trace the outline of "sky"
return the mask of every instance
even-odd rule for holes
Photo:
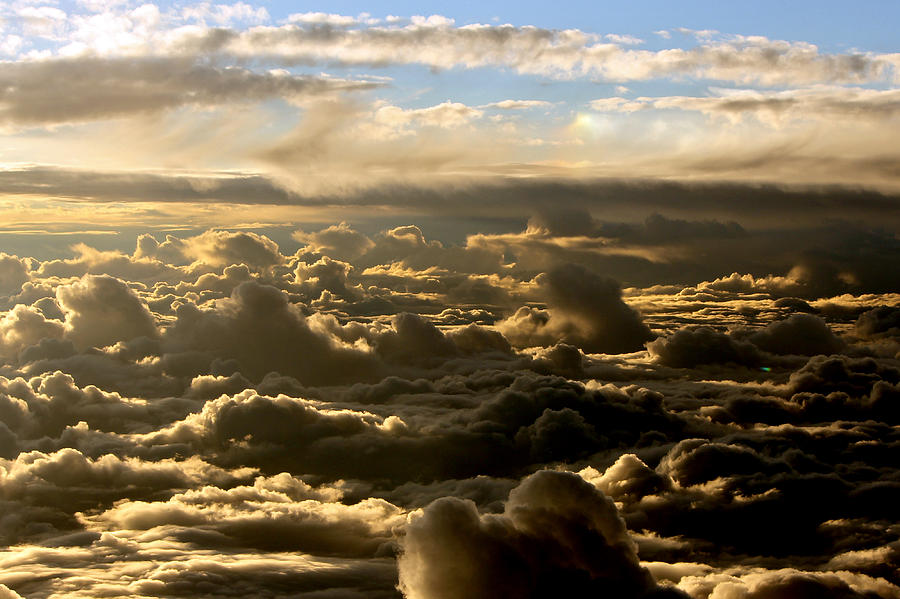
[[[898,15],[896,3],[795,3],[789,11],[772,2],[743,7],[697,3],[646,2],[623,6],[570,3],[562,10],[546,11],[539,4],[461,3],[448,12],[439,6],[332,4],[326,12],[306,4],[153,4],[88,2],[53,5],[25,2],[2,6],[4,103],[0,123],[0,190],[7,199],[4,233],[18,252],[61,257],[72,239],[66,238],[56,252],[20,236],[33,231],[85,232],[106,248],[125,249],[135,234],[116,235],[130,225],[161,230],[188,224],[197,232],[209,227],[283,223],[291,226],[345,220],[374,232],[385,225],[365,223],[373,214],[435,219],[433,202],[407,200],[405,196],[551,181],[602,184],[610,180],[749,183],[782,186],[846,186],[895,195],[898,59],[891,25]],[[433,235],[456,242],[500,213],[523,212],[516,200],[502,207],[478,201],[460,211],[473,223]],[[234,207],[225,213],[209,207],[220,202]],[[406,190],[401,201],[391,198],[398,187]]]
[[[898,2],[723,2],[409,3],[145,3],[114,0],[38,1],[0,2],[0,599],[193,597],[475,599],[615,596],[627,599],[900,599],[900,148],[900,55]]]

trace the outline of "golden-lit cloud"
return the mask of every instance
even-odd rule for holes
[[[645,13],[638,26],[598,32],[575,11],[517,6],[516,25],[475,13],[492,7],[450,7],[451,15],[338,14],[328,7],[201,3],[169,4],[84,0],[74,3],[12,2],[0,8],[0,598],[201,596],[447,599],[604,596],[634,599],[900,598],[897,447],[900,443],[900,209],[898,59],[882,28],[865,29],[867,50],[834,36],[862,20],[799,27],[786,6],[756,35],[729,35],[721,13],[744,10],[736,4],[694,15],[686,5]]]

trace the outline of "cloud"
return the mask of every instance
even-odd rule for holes
[[[572,596],[603,593],[624,597],[653,596],[655,585],[649,572],[639,566],[633,542],[628,535],[612,501],[576,475],[545,470],[528,477],[511,492],[503,513],[498,515],[479,515],[472,501],[450,498],[437,500],[422,511],[412,514],[401,542],[400,570],[400,588],[409,599],[432,598],[544,595],[562,593]]]
[[[619,33],[455,21],[439,15],[279,14],[242,2],[167,6],[86,0],[58,6],[25,2],[1,7],[0,121],[6,165],[0,175],[0,430],[0,597],[185,596],[363,598],[496,596],[769,599],[784,597],[899,598],[900,400],[900,259],[897,130],[900,55],[676,27],[647,42]]]
[[[429,225],[386,226],[379,234],[341,224],[298,236],[304,247],[290,256],[277,245],[297,227],[227,231],[139,238],[134,254],[79,246],[74,260],[13,259],[28,276],[0,316],[0,340],[6,360],[0,369],[0,540],[17,545],[0,551],[0,582],[20,595],[158,594],[175,584],[184,593],[274,597],[298,592],[361,597],[418,596],[609,593],[637,597],[773,596],[804,593],[840,597],[896,595],[895,452],[900,392],[892,293],[858,293],[805,301],[813,281],[826,290],[842,272],[809,260],[805,270],[686,279],[690,284],[621,288],[597,264],[553,267],[598,248],[692,249],[703,253],[776,244],[742,219],[665,216],[616,220],[576,203],[574,209],[539,212],[519,233],[480,235],[459,245],[433,239]],[[527,337],[527,349],[506,329],[520,306],[545,327]],[[831,236],[834,264],[854,239],[875,240],[848,226],[845,237]],[[559,248],[543,270],[526,252],[539,244]],[[628,340],[628,348],[593,349],[610,340]],[[682,255],[665,267],[676,270],[690,261]]]
[[[283,261],[283,257],[280,253],[277,244],[266,237],[250,232],[233,232],[209,230],[199,236],[187,239],[185,243],[186,254],[208,264],[215,266],[226,266],[236,264],[245,264],[251,267],[260,269],[279,264]]]
[[[822,319],[812,315],[804,314],[795,314],[784,320],[777,321],[770,324],[765,329],[749,335],[748,340],[762,350],[777,354],[790,354],[809,355],[837,353],[843,347],[843,342],[838,339]]]
[[[477,230],[498,218],[510,229],[526,225],[525,215],[544,213],[546,197],[555,197],[556,210],[570,215],[586,211],[602,214],[609,223],[634,223],[655,213],[665,215],[665,219],[704,220],[734,221],[745,229],[769,229],[772,221],[790,219],[797,224],[791,235],[817,227],[832,219],[846,224],[820,230],[829,240],[842,239],[842,246],[860,235],[869,239],[855,250],[862,255],[879,246],[883,252],[892,243],[875,229],[900,212],[896,194],[852,187],[817,186],[807,187],[727,182],[687,182],[615,178],[561,179],[558,172],[550,176],[467,181],[467,185],[443,187],[397,182],[384,185],[349,187],[317,193],[286,192],[273,178],[251,173],[230,173],[202,176],[31,167],[0,170],[0,190],[21,196],[60,197],[100,203],[123,202],[205,203],[218,201],[232,205],[274,206],[278,205],[359,207],[390,206],[399,209],[415,206],[419,212],[449,220],[462,214],[472,217],[451,231],[458,238],[470,237],[470,246],[491,241],[493,236]],[[511,218],[513,208],[523,216]]]
[[[873,120],[889,119],[900,110],[900,94],[894,89],[880,90],[852,87],[823,86],[772,92],[746,89],[728,89],[714,88],[712,96],[702,97],[674,96],[660,97],[640,97],[630,100],[618,97],[601,99],[590,102],[593,110],[631,112],[653,108],[658,110],[673,109],[699,112],[711,116],[722,116],[732,119],[740,119],[746,116],[754,116],[764,122],[778,126],[790,120],[824,120],[828,119]]]
[[[225,448],[245,440],[264,445],[305,444],[314,442],[317,438],[331,436],[346,436],[377,429],[380,419],[373,414],[334,410],[319,410],[315,404],[305,400],[283,396],[273,398],[260,396],[248,390],[233,397],[224,396],[206,403],[202,412],[192,415],[155,435],[150,435],[148,441],[153,442],[164,440],[192,443],[202,447]]]
[[[513,343],[520,346],[555,344],[560,341],[576,345],[588,352],[621,353],[640,349],[653,335],[634,310],[622,301],[620,287],[615,281],[605,278],[577,265],[563,265],[534,279],[551,308],[547,312],[526,307],[521,308],[511,317],[498,325],[498,329]]]
[[[127,497],[138,499],[169,495],[170,489],[210,482],[230,484],[247,477],[252,471],[246,470],[230,473],[195,459],[183,461],[163,460],[151,463],[132,458],[123,459],[107,454],[95,459],[87,458],[78,450],[67,448],[49,454],[37,451],[20,453],[14,460],[0,460],[0,475],[3,487],[0,501],[4,504],[6,515],[0,525],[0,534],[8,542],[29,542],[43,541],[49,544],[66,544],[65,533],[76,534],[83,528],[75,516],[76,512],[95,509],[100,506],[112,507],[113,503]],[[85,537],[88,543],[100,535],[89,533]]]
[[[681,368],[689,368],[707,364],[730,364],[750,366],[779,362],[774,356],[830,354],[839,352],[844,346],[844,342],[838,338],[821,318],[807,314],[795,314],[785,319],[772,322],[764,328],[755,330],[738,328],[726,333],[705,326],[681,328],[667,337],[661,337],[646,344],[650,355],[661,364]],[[727,280],[733,283],[746,283],[753,280],[733,277]],[[720,288],[727,289],[726,280],[721,280]]]
[[[680,586],[694,595],[710,592],[710,596],[720,595],[724,597],[737,596],[755,599],[784,596],[799,597],[806,596],[813,597],[857,599],[873,594],[877,596],[890,596],[895,590],[870,578],[841,572],[805,572],[787,568],[782,570],[768,571],[760,569],[753,571],[728,573],[706,577],[688,577]]]
[[[204,363],[203,370],[194,374],[206,373],[209,364],[215,359],[236,361],[232,367],[250,378],[259,379],[269,372],[276,371],[298,377],[305,382],[321,383],[372,377],[379,367],[371,355],[345,345],[335,337],[312,328],[300,309],[289,302],[287,296],[277,288],[249,281],[236,286],[230,297],[220,301],[211,309],[199,309],[192,304],[182,304],[176,311],[176,320],[163,336],[163,342],[174,357],[179,352],[201,352],[197,357]]]
[[[824,393],[840,391],[853,395],[868,393],[877,382],[881,380],[892,382],[900,382],[900,371],[895,367],[881,364],[871,358],[852,358],[844,356],[814,356],[803,367],[792,373],[789,382],[789,387],[794,393],[810,391]]]
[[[9,37],[5,45],[15,58],[0,67],[0,82],[8,80],[0,118],[16,136],[19,162],[89,167],[97,161],[131,175],[149,169],[215,172],[224,178],[240,170],[279,181],[265,196],[268,200],[293,201],[297,195],[337,194],[382,185],[433,184],[439,178],[453,188],[488,178],[617,176],[858,185],[896,191],[896,153],[891,143],[897,93],[888,88],[897,76],[897,56],[864,51],[828,52],[808,42],[703,32],[653,50],[640,47],[640,40],[623,34],[509,25],[458,24],[440,15],[395,20],[321,13],[301,13],[275,24],[265,10],[241,4],[203,5],[163,11],[153,5],[70,8],[65,20],[51,7],[28,7],[26,19],[8,13]],[[467,98],[464,92],[430,106],[385,88],[406,83],[383,75],[358,75],[360,68],[372,70],[412,65],[436,71],[478,69],[565,86],[591,81],[721,82],[764,89],[710,89],[707,96],[612,97],[595,99],[592,107],[622,115],[579,114],[547,99]],[[722,116],[728,121],[697,124],[704,114]],[[53,130],[50,136],[36,136],[29,126]],[[39,22],[48,38],[30,31]],[[370,98],[370,90],[384,91],[384,97]],[[250,188],[267,187],[248,180]]]
[[[785,465],[773,460],[768,460],[750,448],[734,445],[711,443],[701,439],[688,439],[678,443],[669,451],[660,463],[657,470],[683,486],[691,486],[708,481],[726,472],[730,475],[741,474],[770,474],[786,468]]]
[[[175,175],[116,172],[101,173],[75,169],[62,169],[50,167],[7,169],[0,172],[3,188],[9,193],[18,193],[26,195],[49,195],[68,198],[93,199],[101,202],[122,201],[190,202],[227,201],[237,203],[248,202],[268,204],[275,203],[292,203],[293,194],[275,186],[269,179],[260,175],[185,176]]]
[[[348,276],[353,267],[349,263],[333,260],[326,256],[311,264],[301,262],[294,271],[297,283],[305,294],[312,298],[317,298],[325,291],[345,299],[351,300],[356,298],[361,293],[361,289],[351,289],[348,285]]]
[[[18,450],[31,446],[40,445],[42,440],[50,442],[45,448],[50,452],[54,446],[50,440],[64,438],[71,427],[94,431],[127,433],[150,429],[178,420],[199,407],[196,402],[179,398],[161,398],[149,403],[143,399],[127,398],[117,393],[104,391],[94,386],[79,387],[71,374],[56,371],[25,378],[0,378],[0,388],[5,396],[2,402],[3,423],[9,433],[9,447],[4,447],[3,456],[14,456]],[[157,374],[155,390],[169,391],[168,385]]]
[[[334,501],[341,496],[332,489],[317,490],[283,472],[275,477],[257,477],[252,486],[237,486],[225,489],[209,485],[174,495],[165,502],[132,501],[119,503],[88,521],[88,527],[111,527],[121,530],[144,530],[159,529],[176,538],[190,539],[195,545],[226,548],[234,542],[246,547],[274,550],[291,550],[323,556],[348,557],[373,557],[391,553],[392,529],[403,522],[401,509],[383,500],[370,498],[350,506]]]
[[[900,335],[900,309],[890,306],[879,306],[860,315],[855,324],[855,329],[858,334],[865,337],[891,337]]]
[[[461,68],[509,68],[519,73],[558,77],[589,77],[620,81],[686,76],[771,85],[791,83],[858,83],[890,78],[895,57],[861,52],[825,53],[811,43],[774,40],[762,36],[722,35],[713,30],[689,31],[698,41],[693,47],[670,47],[655,51],[631,48],[644,42],[631,36],[612,33],[604,35],[574,29],[556,30],[532,26],[470,24],[458,26],[452,19],[439,15],[372,19],[367,15],[350,16],[317,12],[291,14],[283,25],[257,25],[271,20],[265,9],[241,4],[189,7],[163,15],[156,7],[127,10],[110,8],[98,13],[75,11],[60,25],[59,13],[54,9],[28,7],[15,23],[14,34],[32,35],[35,27],[54,31],[50,55],[92,56],[103,55],[204,57],[213,56],[291,64],[389,65],[419,64],[438,69]],[[671,37],[668,32],[657,32],[664,40]],[[103,31],[117,34],[106,40]]]
[[[715,41],[706,39],[693,48],[669,48],[658,51],[625,49],[636,40],[620,38],[606,44],[596,35],[575,29],[555,30],[507,25],[469,25],[455,28],[449,21],[416,22],[404,27],[368,27],[360,29],[309,27],[293,25],[259,28],[249,32],[227,31],[189,32],[176,42],[178,50],[193,52],[211,52],[243,58],[265,57],[295,64],[329,62],[351,65],[421,64],[435,68],[464,68],[507,67],[520,73],[559,77],[597,77],[614,81],[640,80],[655,77],[687,76],[768,85],[815,83],[857,83],[888,78],[893,69],[889,57],[860,54],[825,54],[812,44],[768,39],[760,36],[735,36]]]
[[[5,253],[0,253],[0,293],[12,295],[20,291],[22,284],[29,280],[28,268],[24,262],[15,256],[11,256]]]
[[[553,104],[549,102],[540,100],[503,100],[501,101],[493,102],[479,106],[479,108],[509,110],[525,110],[529,109],[549,107]]]
[[[594,469],[589,467],[579,472],[580,476],[595,486],[608,496],[615,500],[627,500],[634,501],[648,495],[654,495],[669,490],[672,481],[667,475],[661,474],[650,468],[639,458],[633,454],[623,454],[602,475]]]
[[[119,341],[125,341],[140,337],[154,338],[159,335],[154,319],[146,305],[124,282],[106,275],[85,275],[80,281],[57,288],[57,300],[65,315],[65,336],[80,349],[88,347],[103,347]]]
[[[449,128],[461,126],[473,120],[483,117],[484,112],[461,103],[448,101],[431,107],[420,109],[403,109],[396,106],[384,106],[376,110],[374,122],[391,127],[403,127],[407,125],[429,126]]]
[[[377,88],[379,83],[301,76],[275,72],[260,73],[236,66],[220,68],[187,58],[161,56],[150,58],[94,58],[88,57],[22,62],[10,62],[0,65],[0,85],[6,87],[0,112],[0,122],[16,126],[38,126],[134,116],[174,110],[186,106],[204,107],[230,105],[280,99],[297,102],[301,98]]]
[[[303,251],[320,253],[339,260],[357,258],[372,248],[374,244],[369,237],[353,229],[347,223],[343,222],[337,225],[333,225],[314,233],[306,233],[300,229],[292,234],[292,238],[302,243],[307,244]]]
[[[4,357],[15,359],[23,349],[36,345],[43,339],[60,339],[64,333],[63,324],[56,320],[45,318],[44,314],[33,308],[18,304],[4,315],[0,321],[0,350]]]
[[[133,257],[116,250],[101,251],[79,242],[70,248],[76,253],[76,257],[65,259],[54,259],[39,263],[34,275],[43,278],[57,277],[61,278],[76,277],[89,274],[100,275],[107,275],[131,281],[179,280],[185,276],[184,271],[154,259],[145,257]],[[39,291],[34,287],[28,288],[26,284],[22,291]]]
[[[5,585],[0,584],[0,596],[3,599],[22,599],[20,595],[14,591],[10,589]]]

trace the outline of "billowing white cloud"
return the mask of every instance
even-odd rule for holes
[[[56,292],[57,300],[65,315],[65,336],[79,348],[102,347],[120,341],[126,341],[139,337],[157,337],[158,332],[153,316],[135,292],[122,281],[107,275],[85,275],[80,281],[58,287]]]

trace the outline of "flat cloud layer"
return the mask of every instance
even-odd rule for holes
[[[141,171],[144,185],[129,186],[128,198],[159,196],[172,184],[188,196],[208,197],[211,184],[223,195],[240,191],[265,197],[241,197],[245,203],[291,200],[294,196],[341,195],[364,188],[390,197],[394,186],[460,186],[460,178],[498,182],[507,177],[648,177],[666,179],[860,185],[896,194],[898,53],[862,50],[834,51],[807,41],[683,29],[667,30],[653,42],[630,35],[497,22],[461,24],[441,15],[401,17],[312,13],[273,18],[266,9],[244,3],[173,6],[86,3],[69,7],[11,5],[1,9],[4,26],[0,68],[0,135],[18,150],[6,160],[13,177],[0,177],[0,190],[12,194],[24,184],[21,167],[38,167],[48,180],[47,168],[81,169],[92,186],[108,187]],[[490,94],[473,93],[469,82],[484,75],[498,78]],[[149,174],[178,174],[175,183]],[[222,182],[242,171],[248,180]],[[620,83],[655,91],[651,97]]]
[[[293,233],[301,247],[291,256],[264,233],[219,230],[184,237],[141,235],[132,254],[79,246],[74,258],[47,261],[4,255],[6,309],[0,321],[3,363],[0,379],[0,560],[5,596],[315,596],[428,598],[613,594],[620,597],[899,597],[896,450],[900,420],[900,341],[895,320],[900,299],[882,282],[800,262],[783,273],[730,274],[679,284],[622,287],[588,257],[613,246],[650,256],[662,246],[692,248],[727,243],[752,244],[757,232],[736,222],[696,221],[654,215],[637,223],[601,221],[574,211],[536,214],[521,233],[475,236],[462,245],[438,243],[410,224],[367,235],[346,223]]]

